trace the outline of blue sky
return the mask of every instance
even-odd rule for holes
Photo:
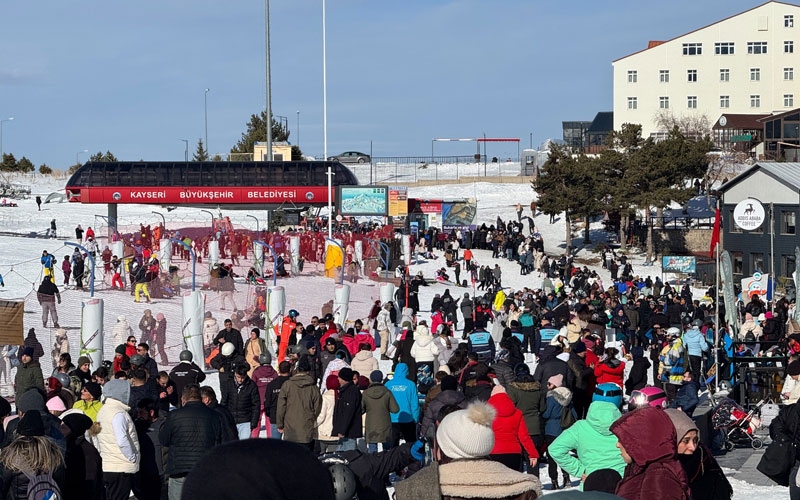
[[[549,138],[561,138],[561,120],[591,120],[597,111],[612,110],[611,61],[645,47],[648,41],[668,39],[760,4],[752,0],[591,1],[489,0],[327,0],[328,154],[354,149],[380,156],[430,154],[432,137],[519,137],[527,148],[532,134],[534,146]],[[265,108],[264,0],[140,0],[136,2],[113,0],[4,1],[0,7],[0,118],[16,118],[3,124],[3,151],[63,170],[75,162],[77,151],[110,151],[123,160],[183,160],[185,139],[190,140],[190,154],[204,133],[204,89],[208,92],[208,136],[210,153],[227,153],[240,137],[251,114]],[[273,115],[287,116],[293,143],[297,143],[297,114],[300,110],[300,145],[306,154],[323,155],[321,0],[270,0]],[[436,154],[474,154],[473,144],[437,144]],[[489,156],[516,156],[516,146],[497,144],[488,146]]]

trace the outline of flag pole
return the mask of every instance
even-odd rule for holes
[[[719,335],[721,322],[719,317],[720,281],[720,247],[718,238],[715,245],[716,255],[715,292],[715,305],[714,356],[715,376],[714,380],[715,386],[715,393],[719,391],[719,381],[720,377],[719,360]],[[719,198],[716,199],[716,217],[721,219],[720,212],[720,206]],[[721,220],[719,224],[715,224],[715,231],[719,230],[721,233]]]

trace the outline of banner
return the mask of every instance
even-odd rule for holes
[[[732,265],[731,258],[729,252],[725,251],[721,255],[721,260],[722,272],[721,274],[723,295],[725,307],[725,319],[728,325],[730,336],[734,339],[738,332],[739,323],[737,315],[736,298],[734,293]]]
[[[0,300],[0,325],[3,325],[0,329],[0,345],[10,345],[21,346],[24,342],[24,329],[23,325],[24,301],[18,301]]]
[[[770,286],[769,274],[764,274],[756,272],[753,276],[741,279],[741,287],[742,291],[741,296],[741,300],[745,305],[750,302],[753,295],[758,295],[762,298],[768,300],[772,295],[769,290]]]
[[[662,256],[662,272],[671,272],[689,274],[694,274],[696,271],[696,258],[692,256]]]
[[[392,217],[404,217],[408,215],[408,194],[407,187],[401,187],[390,187],[388,190],[388,198],[389,202],[388,211],[388,215]]]

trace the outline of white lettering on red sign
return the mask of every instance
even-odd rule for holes
[[[230,191],[198,191],[186,190],[180,192],[180,199],[207,199],[211,200],[218,199],[233,199],[234,193]]]
[[[166,193],[161,191],[154,192],[150,191],[132,191],[130,195],[131,199],[166,199]]]
[[[297,197],[297,194],[295,190],[268,190],[264,191],[247,191],[247,199],[293,199]]]

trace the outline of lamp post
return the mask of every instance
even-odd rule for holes
[[[152,211],[151,213],[158,215],[162,218],[162,222],[165,229],[166,228],[166,224],[165,217],[163,214],[163,213],[156,211]]]
[[[88,149],[85,149],[76,153],[76,165],[79,165],[80,163],[79,159],[79,155],[84,153],[88,153]]]
[[[266,161],[273,161],[272,146],[272,128],[271,124],[272,120],[271,99],[271,76],[270,53],[270,43],[269,0],[265,0],[265,28],[266,50],[266,115],[265,119],[266,131]]]
[[[300,148],[300,110],[296,110],[297,120],[297,136],[296,140],[298,148]]]
[[[256,230],[257,236],[259,233],[259,222],[258,218],[252,215],[247,214],[246,216],[255,220],[256,222]]]
[[[215,218],[212,212],[211,212],[207,210],[200,210],[200,211],[208,214],[211,216],[212,228],[212,232],[214,235],[214,239],[216,239],[215,229],[214,226]]]
[[[186,139],[181,139],[181,141],[185,143],[185,162],[188,162],[188,145],[189,141]]]
[[[6,119],[0,119],[0,163],[2,163],[3,155],[3,135],[2,131],[3,127],[3,123],[9,121],[13,121],[14,117],[13,116]]]
[[[328,161],[327,144],[327,80],[326,57],[326,0],[322,0],[322,29],[323,55],[322,59],[323,63],[323,160]],[[327,169],[328,191],[328,238],[332,238],[332,221],[333,217],[332,208],[332,180],[333,172],[329,163]]]
[[[204,107],[205,129],[205,147],[206,151],[210,156],[210,151],[208,143],[208,126],[207,103],[207,95],[210,90],[209,88],[206,88],[204,94]]]

